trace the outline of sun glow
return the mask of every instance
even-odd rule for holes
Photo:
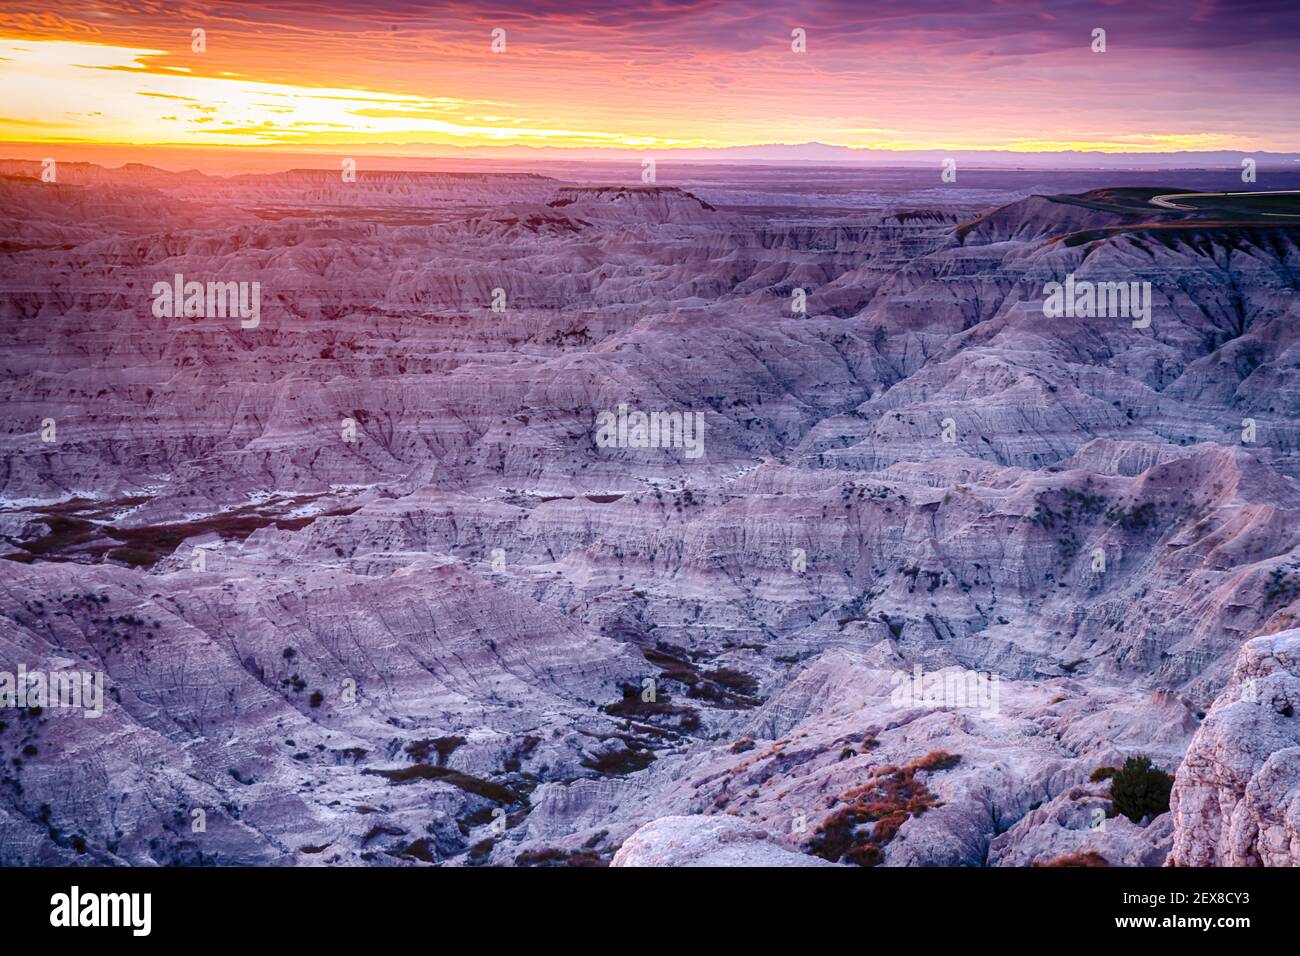
[[[226,76],[201,76],[157,61],[168,56],[165,51],[52,40],[0,39],[0,83],[6,91],[0,138],[38,142],[112,142],[142,144],[233,145],[346,145],[352,143],[422,143],[470,146],[492,144],[535,144],[635,148],[710,145],[706,142],[524,124],[509,117],[510,104],[489,101],[422,97],[349,88],[306,87]]]
[[[81,156],[101,147],[229,149],[225,153],[318,152],[451,156],[468,147],[481,156],[531,156],[538,147],[557,147],[573,155],[812,143],[871,151],[1006,151],[1024,155],[1061,152],[1294,151],[1300,138],[1294,102],[1294,59],[1284,37],[1257,35],[1225,12],[1212,17],[1221,46],[1206,47],[1206,23],[1179,24],[1172,38],[1164,21],[1155,35],[1141,10],[1114,10],[1134,20],[1102,56],[1090,51],[1085,15],[1062,14],[1029,29],[1013,9],[982,5],[978,17],[883,12],[874,5],[831,5],[811,11],[806,52],[794,52],[785,6],[760,0],[651,5],[599,16],[580,3],[548,4],[544,16],[514,3],[489,14],[453,3],[435,17],[377,2],[363,18],[331,0],[221,6],[195,0],[181,17],[154,5],[105,2],[84,16],[0,9],[0,138],[17,145],[79,144]],[[489,45],[499,19],[510,41],[498,51]],[[202,50],[190,42],[195,23],[207,30]]]

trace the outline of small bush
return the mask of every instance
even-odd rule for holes
[[[516,866],[527,867],[606,867],[609,863],[592,849],[566,850],[550,847],[524,851],[517,856],[515,862]]]
[[[408,743],[404,751],[410,755],[418,762],[427,762],[435,750],[437,755],[437,765],[441,767],[445,766],[449,758],[455,750],[467,743],[466,738],[457,735],[434,738],[428,738]]]
[[[1094,850],[1078,851],[1058,857],[1048,862],[1034,862],[1033,867],[1109,867],[1108,861]]]
[[[960,761],[960,755],[951,755],[944,751],[932,751],[922,758],[914,762],[913,766],[919,770],[924,770],[933,772],[949,770],[958,765]]]
[[[885,859],[884,846],[891,842],[906,821],[942,805],[935,794],[914,777],[917,772],[923,770],[934,772],[950,769],[959,763],[961,756],[935,751],[901,768],[888,764],[875,770],[866,784],[842,794],[839,800],[846,804],[824,820],[804,850],[809,853],[834,862],[843,861],[866,867],[878,866]]]
[[[425,764],[417,764],[392,770],[369,768],[362,769],[362,775],[382,776],[394,785],[403,785],[422,780],[438,780],[447,782],[465,791],[502,804],[514,804],[523,798],[507,786],[442,767],[435,767]]]
[[[1148,815],[1155,816],[1168,811],[1173,778],[1158,768],[1154,767],[1150,759],[1144,756],[1128,757],[1123,767],[1112,776],[1111,797],[1115,810],[1137,823]]]

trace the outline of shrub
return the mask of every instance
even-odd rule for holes
[[[445,736],[436,738],[428,738],[408,743],[405,749],[406,753],[410,755],[418,762],[427,762],[431,755],[431,751],[436,751],[437,757],[437,765],[441,767],[446,765],[449,758],[455,750],[467,743],[466,737],[458,736]]]
[[[1108,861],[1095,850],[1087,850],[1066,854],[1047,862],[1034,862],[1033,867],[1109,867]]]
[[[609,863],[592,849],[565,850],[552,847],[524,851],[516,857],[515,864],[522,867],[606,867]]]
[[[959,762],[960,756],[936,751],[901,768],[889,764],[876,769],[867,783],[841,795],[840,800],[846,804],[824,820],[805,849],[812,854],[834,862],[843,861],[866,867],[876,866],[885,860],[884,846],[891,842],[907,819],[920,816],[928,810],[942,805],[937,796],[914,776],[920,770],[935,772],[950,769]]]
[[[1112,778],[1111,797],[1115,810],[1136,823],[1148,815],[1154,816],[1168,811],[1173,778],[1158,768],[1154,767],[1150,759],[1144,756],[1128,758]]]
[[[960,755],[951,755],[944,751],[932,751],[922,758],[914,762],[915,769],[935,772],[949,770],[956,766],[960,761]]]
[[[394,785],[402,785],[423,780],[441,780],[456,786],[462,790],[502,804],[511,804],[523,799],[518,793],[503,785],[443,767],[435,767],[425,764],[417,764],[392,770],[369,768],[362,769],[362,775],[382,776]]]

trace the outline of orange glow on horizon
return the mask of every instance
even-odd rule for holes
[[[345,17],[323,0],[313,0],[291,12],[205,9],[172,15],[102,2],[80,22],[65,14],[0,13],[0,140],[27,143],[332,152],[383,152],[434,155],[481,147],[633,152],[812,143],[875,151],[962,151],[1151,153],[1189,150],[1300,151],[1288,79],[1273,68],[1262,82],[1246,66],[1194,85],[1182,81],[1203,57],[1200,50],[1168,48],[1156,66],[1147,52],[1118,42],[1100,59],[1082,42],[1052,48],[1058,34],[1036,24],[1038,47],[991,52],[983,38],[963,35],[954,16],[898,25],[885,17],[880,31],[809,30],[808,53],[793,53],[783,17],[754,6],[759,25],[746,28],[742,13],[726,6],[667,8],[609,18],[523,12],[508,23],[508,49],[492,53],[489,26],[453,3],[447,17],[408,24],[403,15],[376,7],[374,18]],[[191,50],[190,21],[206,25],[206,48]]]
[[[139,145],[336,146],[364,143],[425,143],[446,145],[531,144],[620,147],[633,149],[720,145],[712,141],[679,140],[587,130],[527,126],[496,114],[509,104],[376,92],[354,88],[307,87],[224,76],[205,76],[153,61],[168,56],[164,51],[72,42],[0,38],[0,81],[6,89],[26,88],[22,103],[7,103],[0,125],[0,137],[33,142],[128,143]],[[84,109],[91,93],[98,109]]]

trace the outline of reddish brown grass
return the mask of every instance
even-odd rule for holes
[[[893,840],[904,822],[942,804],[926,785],[914,778],[918,771],[940,772],[956,766],[961,757],[941,751],[934,751],[902,768],[886,765],[876,769],[867,783],[844,793],[839,800],[847,804],[823,821],[807,848],[810,853],[835,862],[842,860],[862,866],[875,866],[884,860],[883,847]]]
[[[1087,850],[1066,854],[1046,863],[1034,862],[1033,867],[1108,867],[1109,863],[1096,850]]]

